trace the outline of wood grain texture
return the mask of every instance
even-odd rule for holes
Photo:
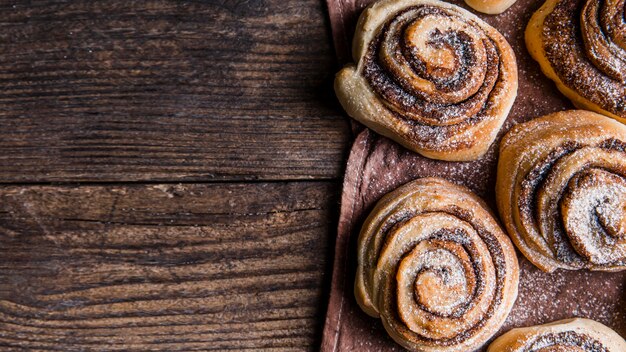
[[[322,285],[327,261],[328,235],[336,220],[334,215],[336,187],[328,182],[143,185],[39,186],[0,186],[0,351],[105,351],[280,350],[303,350],[316,348],[326,305]]]
[[[323,2],[318,0],[198,1],[33,1],[0,1],[0,182],[135,181],[255,180],[340,178],[345,150],[349,136],[348,125],[335,105],[332,90],[332,78],[336,69]]]

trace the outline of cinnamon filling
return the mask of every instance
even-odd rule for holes
[[[481,115],[489,101],[493,90],[502,89],[495,84],[500,78],[500,62],[497,46],[477,24],[447,10],[426,5],[407,8],[384,25],[377,38],[371,43],[366,56],[363,72],[369,84],[391,111],[395,112],[399,118],[415,127],[435,126],[449,128],[448,135],[452,135],[465,124],[478,122],[485,117]],[[433,142],[432,136],[426,136],[429,132],[425,129],[417,133],[426,143]]]
[[[569,142],[558,148],[534,166],[521,184],[518,207],[522,224],[530,234],[533,227],[554,253],[555,258],[574,267],[625,265],[626,261],[626,162],[624,164],[623,143],[613,140],[607,140],[595,146],[585,146]]]
[[[562,82],[582,96],[610,112],[620,116],[626,116],[626,24],[624,24],[624,0],[561,0],[545,19],[542,32],[543,44],[547,59]]]
[[[540,336],[531,342],[523,351],[526,352],[609,352],[607,348],[602,345],[602,343],[585,334],[581,334],[574,331],[567,331],[563,332],[545,334]]]
[[[475,235],[471,236],[462,228],[443,228],[425,237],[410,248],[406,248],[394,270],[396,274],[391,276],[383,287],[378,288],[382,291],[380,312],[392,321],[395,329],[410,341],[439,346],[448,346],[461,343],[478,332],[502,302],[505,273],[505,261],[502,247],[494,235],[473,224],[470,214],[454,206],[437,212],[417,213],[410,216],[417,217],[427,214],[457,219],[471,228]],[[390,241],[396,241],[392,233],[410,225],[411,219],[401,216],[395,224],[384,223],[380,229],[385,232],[385,241],[379,253],[385,251]],[[470,313],[476,321],[470,326],[463,328],[449,328],[447,321],[465,321]],[[414,234],[420,238],[425,234]],[[482,310],[476,305],[483,305]]]

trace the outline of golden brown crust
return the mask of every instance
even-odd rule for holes
[[[483,155],[494,140],[515,99],[517,88],[517,71],[513,51],[501,34],[477,17],[457,6],[434,0],[382,0],[367,8],[360,17],[353,44],[353,54],[356,64],[349,64],[336,75],[335,88],[339,100],[349,115],[376,131],[427,157],[445,160],[473,160]]]
[[[614,331],[599,322],[587,319],[575,318],[555,322],[543,325],[513,329],[496,339],[488,348],[488,352],[554,352],[561,351],[584,352],[617,352],[626,351],[626,342]]]
[[[365,222],[358,240],[358,264],[355,285],[355,295],[360,306],[370,315],[381,318],[386,329],[394,340],[409,350],[426,352],[471,351],[482,345],[496,332],[506,319],[517,296],[519,269],[513,246],[498,224],[484,202],[465,188],[438,178],[422,178],[407,184],[384,196],[378,203]]]
[[[505,11],[517,1],[515,0],[465,0],[465,3],[471,7],[475,10],[487,14],[499,14]]]
[[[514,243],[527,258],[544,271],[553,271],[559,268],[572,270],[585,269],[611,271],[626,269],[626,239],[624,228],[626,217],[626,126],[602,115],[582,110],[572,110],[548,115],[516,126],[507,133],[501,142],[496,185],[496,199],[501,217]]]
[[[532,16],[525,33],[526,44],[531,55],[540,65],[543,72],[556,83],[559,90],[571,100],[577,107],[598,112],[626,123],[626,26],[623,21],[625,0],[547,0],[541,8]]]

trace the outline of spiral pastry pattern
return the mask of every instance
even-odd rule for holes
[[[335,81],[335,89],[339,100],[349,115],[376,131],[427,157],[445,160],[473,160],[484,154],[493,141],[512,105],[517,91],[517,69],[512,49],[500,33],[477,17],[457,6],[434,0],[385,0],[376,3],[366,9],[360,17],[353,45],[353,53],[356,63],[348,65],[339,72]]]
[[[617,119],[626,122],[626,39],[625,0],[547,0],[543,6],[533,15],[526,29],[526,43],[532,57],[538,61],[544,73],[557,84],[558,89],[569,98],[578,108],[592,110]]]
[[[513,246],[496,221],[484,202],[465,188],[437,178],[423,178],[402,186],[381,199],[365,222],[358,240],[358,263],[355,287],[357,301],[364,311],[375,317],[380,317],[390,336],[405,348],[414,351],[471,351],[484,344],[498,329],[506,319],[517,296],[519,269]]]
[[[558,268],[574,270],[585,269],[609,271],[624,270],[626,266],[626,126],[602,115],[582,110],[574,110],[548,115],[514,127],[503,139],[500,149],[496,190],[498,208],[502,219],[513,241],[524,255],[542,270],[553,271]]]
[[[487,352],[556,352],[560,351],[569,352],[617,352],[626,351],[626,342],[614,331],[599,322],[587,319],[575,318],[555,322],[543,325],[514,329],[501,336],[490,345]]]

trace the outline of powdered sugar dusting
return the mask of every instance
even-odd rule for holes
[[[626,311],[623,300],[618,297],[626,291],[626,273],[608,273],[581,271],[557,271],[553,273],[546,273],[541,271],[525,259],[520,257],[521,270],[518,300],[504,326],[503,331],[515,327],[537,325],[561,319],[577,317],[591,318],[622,332],[626,331]]]
[[[351,284],[354,277],[355,254],[353,246],[342,247],[341,243],[348,243],[347,236],[353,242],[358,234],[359,226],[374,204],[382,195],[403,184],[418,177],[439,176],[470,188],[484,198],[495,210],[494,191],[497,151],[502,135],[515,125],[545,114],[573,108],[569,100],[560,94],[553,83],[540,70],[538,65],[529,55],[524,42],[524,30],[530,16],[543,2],[533,0],[518,0],[509,10],[498,16],[478,15],[503,34],[514,50],[518,66],[519,93],[509,115],[495,142],[491,147],[486,156],[475,162],[465,163],[436,162],[407,151],[387,139],[370,132],[358,139],[362,144],[353,145],[353,155],[360,154],[359,158],[351,159],[347,173],[347,179],[354,180],[345,185],[344,192],[356,189],[354,196],[341,205],[352,210],[342,217],[341,221],[349,226],[340,227],[337,251],[339,263],[347,263],[344,280],[347,284],[341,289],[333,292],[334,297],[341,296],[342,309],[329,311],[329,319],[337,319],[341,321],[331,335],[336,343],[323,351],[405,351],[398,344],[394,343],[385,331],[380,321],[367,316],[356,304]],[[626,272],[610,273],[581,271],[575,272],[560,270],[551,274],[543,273],[520,255],[520,283],[518,299],[506,323],[495,336],[515,327],[534,325],[576,316],[594,319],[607,325],[626,337]],[[467,8],[461,0],[449,1]],[[350,227],[355,230],[351,233],[341,232]],[[359,7],[368,2],[358,2]]]
[[[584,171],[575,178],[576,183],[569,186],[561,207],[564,225],[569,238],[579,252],[592,263],[596,265],[616,265],[620,262],[626,261],[626,243],[620,244],[618,239],[620,235],[617,229],[621,228],[624,217],[624,201],[626,201],[626,182],[621,176],[612,174],[603,170],[596,169]]]

